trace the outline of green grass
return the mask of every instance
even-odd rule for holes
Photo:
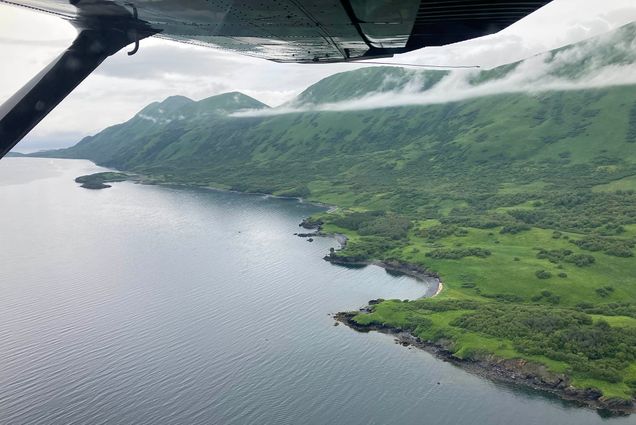
[[[601,251],[585,251],[571,241],[582,240],[590,234],[600,237],[597,230],[581,226],[576,233],[559,226],[571,226],[570,220],[558,221],[552,229],[532,226],[517,233],[502,233],[505,226],[496,226],[485,229],[468,226],[456,226],[446,233],[429,233],[445,226],[444,222],[458,213],[452,208],[463,208],[458,202],[452,200],[450,209],[440,202],[442,212],[437,219],[415,219],[406,237],[397,241],[387,241],[388,248],[375,249],[366,238],[352,228],[334,226],[335,218],[349,215],[351,210],[342,210],[335,214],[322,214],[326,221],[325,230],[347,234],[350,238],[350,246],[335,256],[357,258],[367,256],[384,259],[395,259],[423,266],[442,275],[445,289],[439,297],[429,301],[434,304],[460,300],[477,302],[477,310],[491,306],[530,306],[542,315],[575,313],[584,314],[581,305],[603,306],[622,303],[632,306],[636,296],[636,262],[633,257],[620,257],[608,255]],[[518,340],[457,327],[456,320],[471,312],[461,308],[435,313],[421,308],[420,302],[386,301],[374,307],[374,313],[357,315],[358,323],[382,323],[407,329],[423,339],[451,341],[454,354],[461,358],[489,354],[506,359],[523,358],[546,366],[551,372],[568,374],[573,385],[583,388],[590,386],[596,387],[609,397],[632,398],[634,389],[626,383],[635,379],[636,337],[636,309],[631,309],[633,316],[599,314],[585,315],[593,325],[582,326],[579,330],[606,323],[614,333],[625,334],[625,341],[632,341],[618,357],[595,358],[594,354],[584,355],[557,350],[544,354],[517,348]],[[512,205],[502,207],[494,203],[492,209],[466,213],[471,220],[497,213],[506,217],[518,210],[535,211],[552,211],[553,206],[528,200],[521,202],[516,201],[535,194],[519,192],[518,185]],[[469,256],[458,259],[433,258],[426,254],[442,249],[459,250],[476,247],[491,253],[486,257]],[[588,265],[577,265],[562,259],[553,261],[538,257],[539,251],[567,252],[571,256],[593,256],[595,261]],[[629,240],[635,235],[636,225],[628,222],[635,219],[633,215],[622,224],[618,239]],[[552,276],[542,280],[536,275],[539,270],[548,271]],[[542,197],[549,198],[554,190],[542,186]],[[576,332],[579,324],[555,332]],[[610,352],[613,343],[595,341]],[[633,203],[629,202],[622,207],[624,214],[633,207]],[[577,213],[582,219],[588,214],[583,209]],[[599,220],[597,226],[605,226],[604,220]]]
[[[620,191],[636,190],[636,175],[630,176],[610,182],[610,183],[594,186],[592,190],[599,192],[607,192]]]
[[[549,372],[569,375],[572,384],[581,388],[594,387],[600,389],[605,396],[627,399],[632,398],[633,390],[626,382],[632,381],[636,376],[636,368],[633,362],[624,368],[616,381],[610,382],[606,379],[600,379],[592,377],[584,364],[573,363],[527,352],[526,348],[518,349],[518,338],[496,337],[490,334],[486,324],[483,331],[468,331],[462,327],[458,327],[457,320],[481,309],[483,304],[479,302],[469,305],[460,305],[452,297],[439,300],[422,300],[415,302],[407,302],[399,300],[388,300],[376,305],[371,313],[360,313],[353,319],[361,325],[382,324],[405,329],[424,340],[442,341],[459,359],[479,359],[486,355],[493,355],[502,359],[517,359],[522,358],[545,366]],[[620,328],[633,325],[633,318],[592,315],[594,322],[602,320]],[[543,307],[533,306],[537,313],[541,312]],[[560,314],[569,314],[567,309],[562,309]],[[492,308],[495,303],[488,303]],[[444,311],[438,311],[440,307]]]
[[[154,181],[294,196],[338,206],[337,212],[320,214],[326,232],[343,233],[350,239],[346,249],[333,254],[343,261],[398,260],[418,265],[439,273],[446,289],[432,301],[383,302],[373,313],[356,317],[361,323],[376,320],[409,329],[424,337],[448,340],[461,358],[479,353],[536,361],[556,372],[569,374],[576,386],[595,386],[609,396],[631,397],[634,391],[627,383],[636,379],[636,343],[624,348],[614,337],[622,332],[624,341],[633,341],[636,330],[636,208],[636,85],[586,90],[490,96],[459,102],[356,111],[294,113],[263,117],[232,117],[211,111],[266,107],[248,96],[225,95],[196,102],[176,97],[149,106],[141,112],[152,115],[160,107],[185,119],[153,124],[138,116],[84,140],[72,148],[46,155],[90,159],[100,164],[138,173]],[[379,90],[404,88],[416,74],[427,81],[424,91],[448,74],[429,71],[421,73],[385,68],[373,68],[334,75],[307,89],[297,101],[328,102],[349,99]],[[596,61],[609,64],[634,62],[635,57],[620,57],[611,42],[596,50]],[[505,76],[515,65],[476,74],[473,85]],[[527,328],[530,313],[553,320],[554,328]],[[588,62],[580,61],[554,71],[563,76],[579,76]],[[618,39],[631,41],[636,35],[636,25],[617,32]],[[493,312],[510,319],[493,327],[486,313]],[[569,346],[594,335],[588,346]],[[582,241],[581,245],[598,251],[587,251],[570,241]],[[465,316],[483,326],[472,328]],[[552,340],[563,336],[562,348]]]
[[[130,175],[124,173],[114,172],[102,172],[89,175],[81,176],[76,178],[75,181],[79,183],[104,182],[119,182],[124,181],[130,178]]]
[[[400,257],[412,263],[425,264],[431,269],[441,274],[448,288],[460,289],[462,284],[469,281],[477,285],[466,293],[473,295],[478,288],[482,294],[514,294],[528,299],[543,290],[549,290],[561,297],[561,304],[572,306],[584,301],[607,302],[636,298],[636,287],[632,278],[636,275],[636,261],[632,258],[623,258],[613,257],[600,253],[593,253],[598,260],[593,266],[581,268],[572,264],[562,263],[560,268],[546,260],[536,258],[536,247],[554,249],[569,249],[577,253],[587,253],[566,240],[553,240],[551,230],[537,228],[515,235],[500,235],[497,228],[491,230],[471,229],[465,237],[449,237],[436,242],[448,247],[465,246],[478,246],[492,251],[492,255],[487,258],[466,257],[460,260],[439,260],[427,258],[426,253],[432,250],[431,244],[413,234],[409,235],[409,242],[400,253]],[[596,288],[612,284],[616,291],[603,300],[599,299],[595,292]],[[553,277],[546,280],[538,280],[534,272],[543,269],[552,272]],[[567,278],[558,278],[560,272],[567,273]],[[415,247],[419,252],[413,253]]]

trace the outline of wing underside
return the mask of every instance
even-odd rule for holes
[[[282,62],[332,62],[388,56],[429,46],[444,45],[497,32],[547,4],[551,0],[436,0],[315,0],[311,1],[291,0],[112,0],[80,0],[71,2],[67,0],[0,0],[0,2],[19,5],[54,14],[73,21],[86,20],[95,16],[116,14],[118,10],[129,10],[157,30],[159,37],[234,51],[239,53]]]

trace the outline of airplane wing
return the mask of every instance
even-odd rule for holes
[[[80,83],[109,56],[135,42],[134,54],[141,39],[152,36],[213,47],[280,62],[314,63],[337,62],[387,57],[429,46],[438,46],[475,38],[502,30],[543,6],[552,0],[252,0],[0,0],[0,4],[9,4],[51,14],[70,21],[78,30],[78,36],[73,45],[17,93],[0,107],[0,159]]]

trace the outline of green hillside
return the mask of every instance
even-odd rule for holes
[[[449,72],[435,71],[417,71],[394,67],[373,67],[350,72],[340,73],[324,79],[306,89],[291,103],[295,105],[331,103],[353,99],[374,93],[383,93],[397,91],[403,89],[415,80],[421,83],[421,90],[427,90],[440,81]]]
[[[108,128],[68,149],[39,155],[90,159],[101,165],[145,175],[148,180],[300,197],[340,206],[337,212],[316,216],[325,231],[345,233],[350,239],[346,249],[330,254],[333,262],[356,263],[378,260],[414,263],[440,274],[445,290],[437,298],[407,302],[385,301],[354,318],[361,324],[384,324],[405,329],[425,340],[440,341],[459,358],[523,358],[545,365],[551,373],[567,375],[567,382],[579,388],[596,387],[608,398],[631,400],[636,392],[636,152],[636,85],[577,89],[577,85],[607,68],[636,63],[636,54],[630,47],[636,38],[636,25],[630,25],[606,36],[553,52],[543,58],[467,75],[466,91],[503,81],[543,65],[542,81],[572,82],[570,89],[486,95],[452,102],[358,110],[310,111],[307,105],[343,102],[356,98],[414,90],[423,97],[447,87],[454,73],[376,67],[335,75],[312,86],[287,105],[302,108],[297,113],[234,115],[235,111],[265,110],[266,105],[236,92],[197,102],[175,97],[146,108],[128,122]]]

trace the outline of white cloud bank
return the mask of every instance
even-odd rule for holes
[[[267,116],[302,112],[321,111],[342,111],[376,109],[412,105],[424,105],[448,103],[487,96],[515,93],[538,93],[548,91],[559,91],[589,89],[613,86],[636,84],[636,24],[632,24],[620,30],[582,42],[576,45],[562,49],[555,54],[549,53],[540,54],[520,62],[515,68],[501,77],[478,84],[473,82],[484,72],[488,73],[493,71],[467,70],[454,70],[429,89],[423,89],[427,73],[413,72],[410,82],[398,90],[373,92],[357,98],[340,102],[315,104],[307,103],[294,103],[267,110],[257,110],[241,111],[231,115],[236,117],[255,116]]]

